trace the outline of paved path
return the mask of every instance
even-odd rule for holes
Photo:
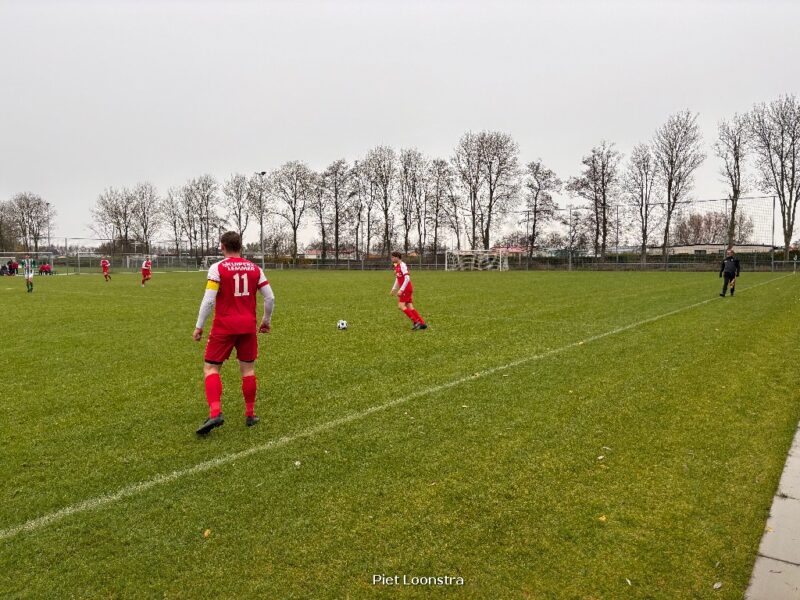
[[[774,498],[746,596],[747,600],[800,600],[800,427],[798,427],[785,465],[777,492]]]

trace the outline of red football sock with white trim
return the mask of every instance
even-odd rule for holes
[[[425,322],[420,315],[416,309],[411,309],[413,314],[413,317],[412,317],[414,321],[421,324],[425,324]]]
[[[242,378],[242,392],[244,397],[246,410],[245,416],[250,417],[255,416],[254,409],[256,398],[257,387],[255,374],[251,376],[246,376]]]
[[[209,407],[209,418],[215,418],[220,414],[221,406],[222,385],[220,375],[217,373],[212,373],[205,378],[205,391],[207,400]]]

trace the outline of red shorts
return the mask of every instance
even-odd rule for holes
[[[413,287],[409,284],[404,291],[398,295],[398,301],[405,303],[412,303]]]
[[[246,362],[252,362],[256,360],[258,355],[258,342],[256,333],[238,334],[219,334],[212,331],[209,336],[204,357],[205,362],[216,364],[220,364],[229,358],[234,347],[236,348],[238,360]]]
[[[107,268],[103,268],[102,270],[103,274],[107,274],[109,273],[109,269]]]
[[[147,269],[142,269],[142,277],[145,278],[150,278],[151,276],[151,271]]]

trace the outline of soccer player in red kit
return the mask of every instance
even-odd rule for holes
[[[254,412],[256,397],[256,381],[254,363],[258,353],[257,332],[268,333],[271,327],[271,317],[274,305],[274,294],[262,269],[252,262],[241,257],[241,236],[235,232],[227,232],[220,238],[220,248],[225,258],[209,267],[206,289],[193,336],[195,341],[201,340],[205,321],[215,306],[215,314],[204,357],[205,392],[209,408],[209,417],[197,431],[198,435],[204,435],[223,424],[224,420],[220,405],[222,390],[220,368],[235,347],[242,377],[242,390],[245,402],[245,422],[249,428],[260,421]],[[264,299],[264,312],[259,327],[256,320],[256,293],[260,293]]]
[[[391,259],[395,269],[396,279],[391,291],[389,295],[398,295],[398,308],[408,316],[413,321],[412,330],[427,329],[427,325],[413,306],[412,301],[413,287],[407,265],[402,260],[402,254],[399,252],[392,252]]]
[[[101,265],[102,271],[105,281],[110,281],[110,273],[109,275],[110,262],[103,256],[100,263]]]
[[[151,279],[151,271],[152,263],[148,255],[143,262],[141,269],[142,279],[141,286],[143,287],[145,286],[145,282]]]

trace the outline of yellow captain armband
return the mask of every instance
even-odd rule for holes
[[[218,291],[219,289],[219,282],[211,280],[207,281],[206,289]]]

